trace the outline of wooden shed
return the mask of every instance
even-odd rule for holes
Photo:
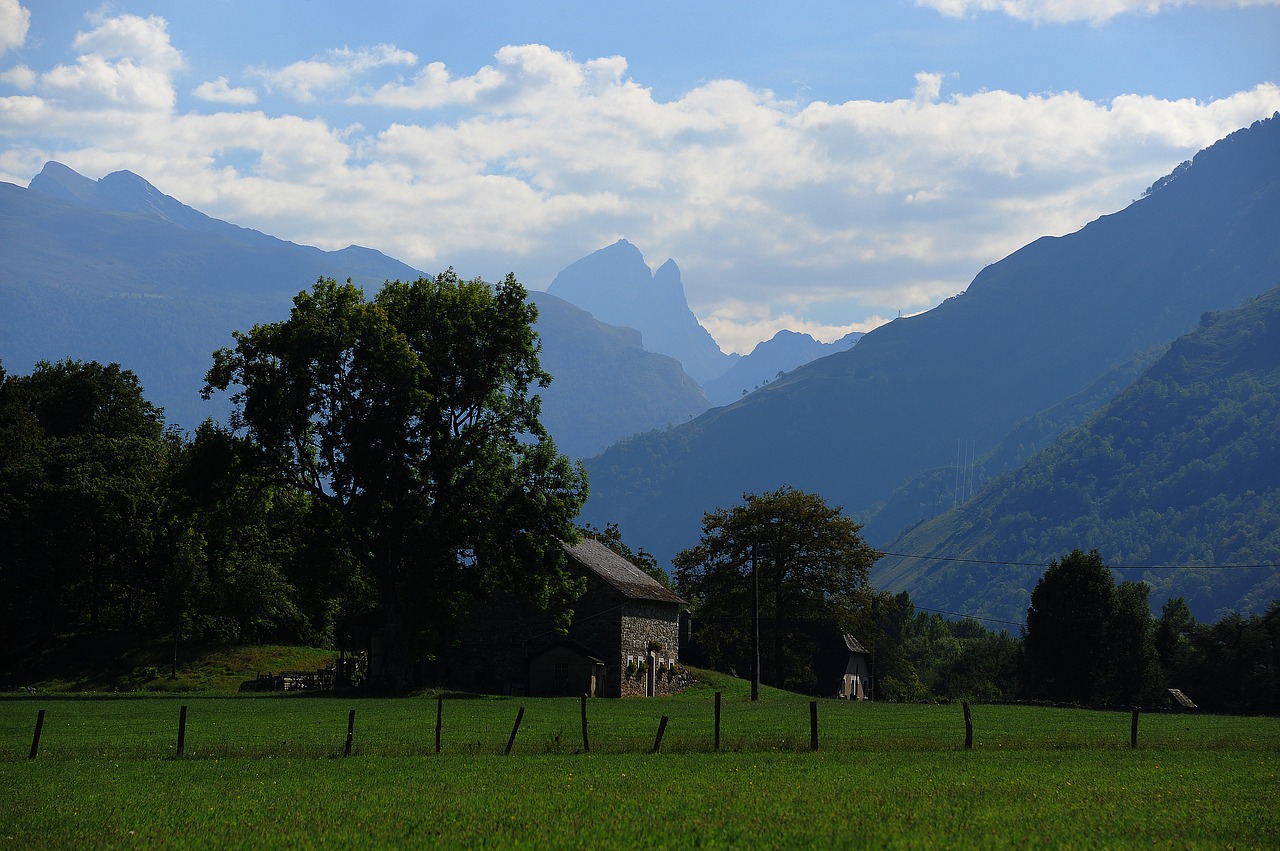
[[[528,693],[535,696],[601,696],[607,663],[581,644],[570,640],[560,640],[535,653],[529,661]]]

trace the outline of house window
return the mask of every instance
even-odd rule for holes
[[[566,662],[555,662],[553,666],[553,682],[558,686],[567,686],[569,679],[569,664]]]

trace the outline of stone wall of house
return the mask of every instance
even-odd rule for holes
[[[675,694],[680,682],[671,668],[674,664],[678,670],[679,648],[679,610],[673,605],[632,600],[627,602],[622,612],[621,625],[622,642],[620,663],[622,676],[621,696],[646,696],[650,691],[650,682],[655,695]]]

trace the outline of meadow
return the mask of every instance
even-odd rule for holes
[[[961,706],[818,701],[819,749],[811,752],[809,699],[768,689],[752,704],[741,681],[710,676],[684,696],[669,699],[589,700],[589,752],[583,749],[580,700],[456,696],[371,699],[309,696],[15,696],[0,701],[0,846],[15,847],[441,846],[446,847],[1275,847],[1280,835],[1280,719],[1151,713],[1141,715],[1138,748],[1130,748],[1130,713],[1044,707],[974,705],[974,748],[965,749]],[[714,749],[714,692],[723,692],[720,750]],[[46,710],[38,756],[28,759],[37,715]],[[187,706],[184,755],[177,757],[178,718]],[[661,716],[669,718],[659,753],[652,752]],[[356,711],[350,756],[344,756],[350,710]],[[509,755],[505,751],[520,707],[523,719]],[[440,752],[436,752],[436,707],[441,709]]]

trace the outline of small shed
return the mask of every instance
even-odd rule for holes
[[[845,667],[841,678],[840,689],[837,696],[846,699],[869,699],[871,695],[871,653],[852,635],[842,634],[843,645],[847,652],[843,654],[845,659]]]
[[[533,654],[530,660],[528,685],[529,693],[534,696],[600,696],[605,677],[606,662],[577,642],[569,640],[561,640]]]

